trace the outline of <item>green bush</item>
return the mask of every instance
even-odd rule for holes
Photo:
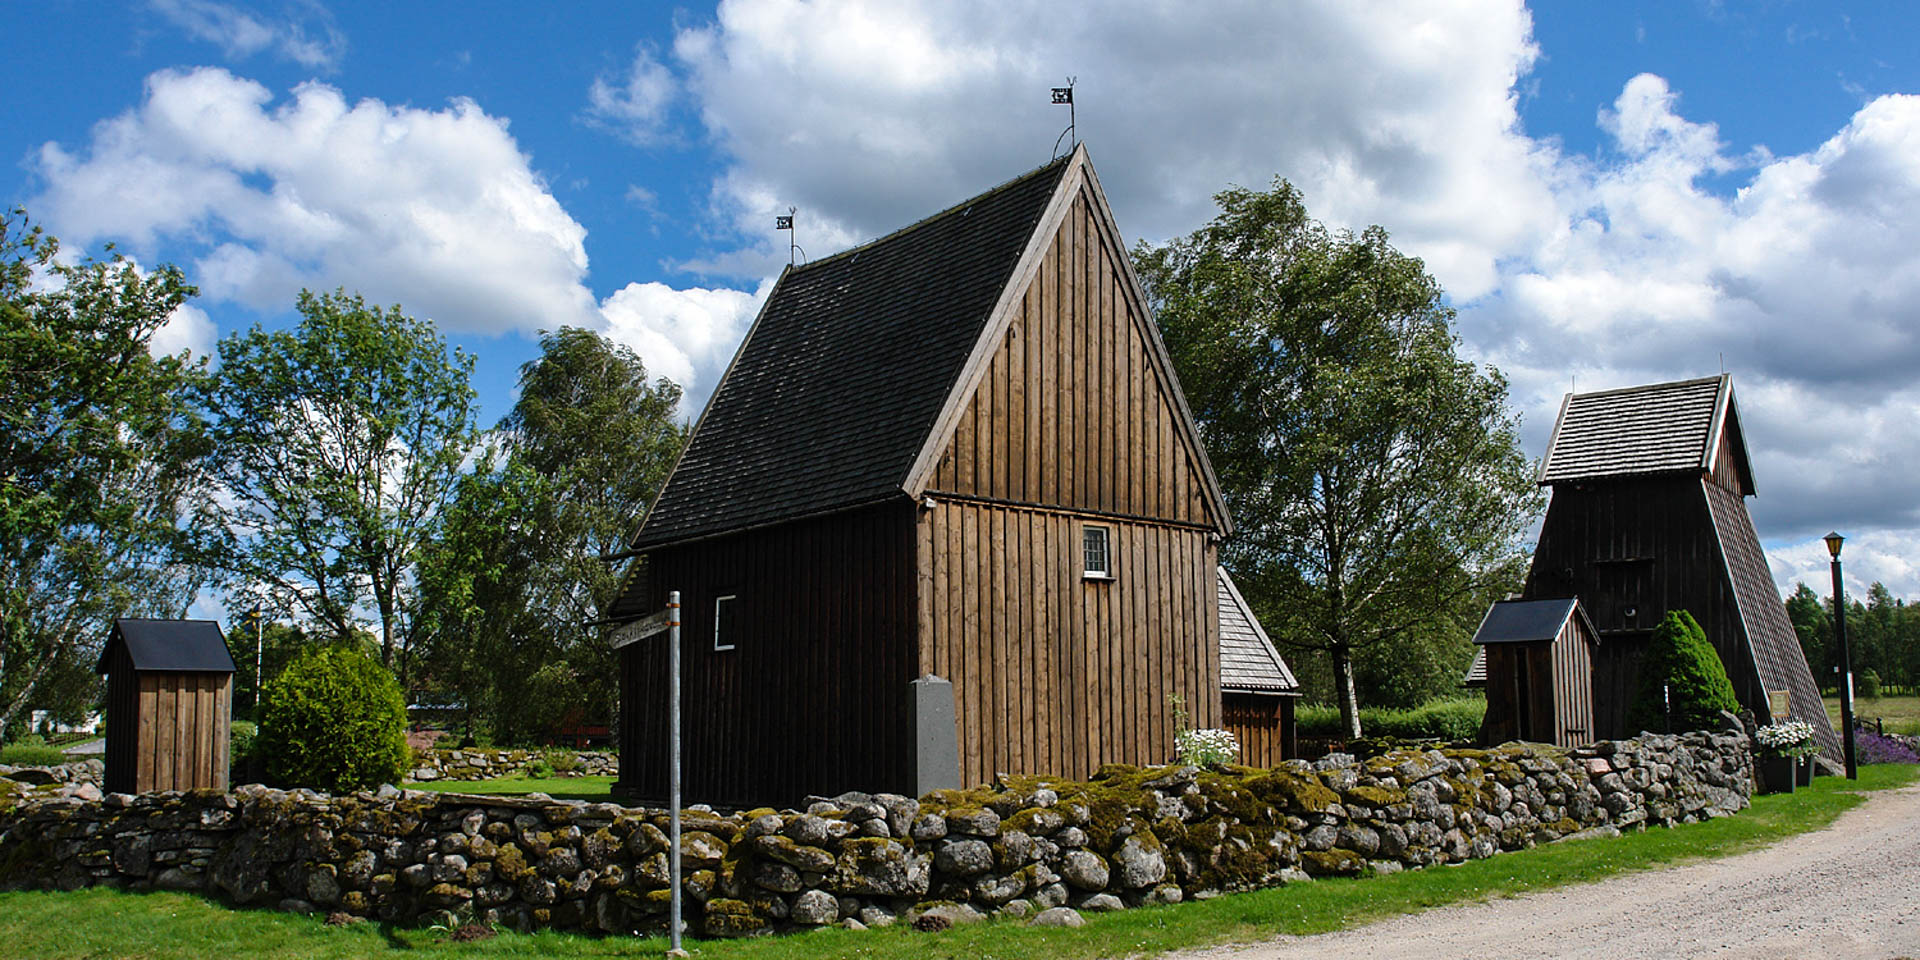
[[[405,704],[394,676],[369,655],[343,644],[315,648],[301,655],[265,688],[257,744],[269,778],[284,785],[309,787],[337,793],[401,780],[410,751],[405,738]]]
[[[1414,708],[1398,709],[1363,707],[1360,711],[1362,731],[1368,737],[1408,740],[1436,739],[1449,741],[1473,739],[1477,736],[1485,709],[1485,700],[1475,697],[1463,697],[1431,702]],[[1333,706],[1309,705],[1299,707],[1296,712],[1296,726],[1299,734],[1309,736],[1338,736],[1341,730],[1338,709]]]
[[[233,720],[230,727],[229,767],[235,782],[242,782],[256,757],[258,745],[258,724],[244,720]]]
[[[548,748],[542,752],[541,758],[550,769],[559,774],[570,774],[580,771],[581,764],[575,751],[564,748]]]
[[[48,746],[43,738],[34,734],[29,734],[12,743],[0,748],[0,763],[15,766],[51,766],[68,762],[68,758],[59,748]]]
[[[1722,710],[1738,714],[1740,707],[1721,660],[1702,629],[1688,611],[1669,611],[1653,634],[1641,666],[1638,689],[1627,719],[1632,730],[1667,731],[1667,703],[1670,701],[1673,731],[1682,731],[1720,728]]]
[[[1881,679],[1876,670],[1869,668],[1860,673],[1858,680],[1858,692],[1861,697],[1870,700],[1877,700],[1881,698],[1883,692]]]

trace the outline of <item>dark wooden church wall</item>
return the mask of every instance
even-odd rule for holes
[[[1532,599],[1578,596],[1602,638],[1594,663],[1594,710],[1599,738],[1631,736],[1626,719],[1645,642],[1668,610],[1686,609],[1696,618],[1717,650],[1743,705],[1765,705],[1766,696],[1752,662],[1700,476],[1672,476],[1559,484],[1555,487],[1523,596]]]
[[[676,584],[708,585],[683,594],[683,741],[686,801],[738,806],[797,803],[810,793],[847,790],[912,792],[913,751],[909,684],[915,674],[912,505],[903,498],[897,502],[655,551],[649,557],[652,609],[658,609]],[[618,791],[637,800],[664,801],[668,790],[667,657],[663,634],[622,651],[622,765]],[[739,597],[735,649],[713,650],[714,599],[727,593]]]

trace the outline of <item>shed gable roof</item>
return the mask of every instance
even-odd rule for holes
[[[904,495],[901,488],[1046,211],[1076,152],[871,243],[784,272],[702,415],[686,448],[634,541],[636,550],[788,520]]]
[[[105,672],[115,649],[124,645],[135,672],[193,672],[234,673],[236,668],[219,625],[215,621],[123,618],[115,621],[108,641],[96,666],[96,672]]]
[[[1230,692],[1273,693],[1299,695],[1299,684],[1254,615],[1224,567],[1217,567],[1216,583],[1218,595],[1221,672],[1221,689]]]
[[[1472,639],[1476,645],[1495,643],[1519,643],[1554,640],[1578,609],[1578,601],[1572,598],[1531,600],[1503,600],[1491,604]],[[1589,635],[1596,635],[1593,630],[1589,630]]]
[[[1566,396],[1541,471],[1540,482],[1545,484],[1634,475],[1713,472],[1725,438],[1734,461],[1732,475],[1744,496],[1754,493],[1750,465],[1739,424],[1730,375],[1719,376]]]

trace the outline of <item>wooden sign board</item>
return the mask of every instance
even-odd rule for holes
[[[669,627],[668,610],[662,610],[645,618],[622,625],[613,632],[610,645],[612,649],[617,650],[636,642],[664,632]]]
[[[1768,694],[1769,698],[1769,708],[1774,722],[1782,722],[1790,716],[1790,690],[1770,690]]]

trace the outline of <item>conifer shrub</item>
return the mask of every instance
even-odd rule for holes
[[[1720,711],[1739,713],[1740,706],[1719,656],[1702,629],[1687,610],[1669,611],[1652,635],[1640,669],[1639,685],[1627,719],[1632,729],[1658,732],[1673,732],[1719,728],[1722,722]],[[1663,694],[1663,684],[1671,704],[1672,730],[1668,731],[1668,706]]]
[[[308,650],[285,669],[264,691],[256,748],[265,763],[267,775],[276,783],[339,793],[401,780],[410,754],[405,737],[406,714],[403,698],[396,679],[375,659],[347,645],[332,645]]]

